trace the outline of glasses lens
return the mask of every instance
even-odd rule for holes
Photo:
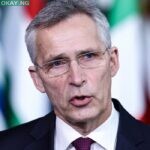
[[[43,70],[44,68],[46,75],[47,73],[49,77],[52,77],[61,75],[67,72],[69,67],[67,66],[69,66],[68,63],[69,63],[68,60],[63,59],[59,59],[59,60],[50,61],[50,62],[45,64],[44,66],[43,64]]]
[[[99,66],[103,64],[104,56],[105,52],[101,52],[99,51],[97,52],[90,52],[83,54],[79,56],[79,62],[82,67],[87,68],[94,68]]]

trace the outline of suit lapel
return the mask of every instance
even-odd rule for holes
[[[32,135],[33,140],[30,144],[26,146],[24,150],[54,150],[54,139],[55,123],[55,117],[54,112],[53,112],[49,114],[40,120],[35,126],[32,130],[30,134],[31,137]]]
[[[33,142],[24,149],[25,150],[50,150],[49,147],[48,143],[49,143],[48,139],[48,135],[47,137],[43,137],[42,139],[37,140]],[[52,150],[52,149],[51,148],[51,150]]]
[[[129,142],[127,138],[126,140],[126,137],[123,135],[119,134],[117,139],[118,139],[116,147],[116,150],[137,150],[136,147]]]
[[[119,118],[119,124],[117,138],[116,150],[140,150],[140,148],[142,145],[144,141],[143,134],[141,130],[141,124],[137,121],[123,108],[119,102],[113,99],[114,107],[115,105],[116,110],[118,110],[120,115]]]

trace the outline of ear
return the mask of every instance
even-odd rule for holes
[[[35,67],[36,66],[30,66],[28,69],[30,74],[35,86],[40,92],[45,93],[45,89],[43,85],[43,83],[40,76],[39,75]]]
[[[114,77],[118,71],[119,67],[119,58],[118,49],[116,47],[112,47],[110,53],[110,62],[111,72],[111,76]]]

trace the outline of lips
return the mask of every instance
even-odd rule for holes
[[[82,107],[87,105],[91,102],[92,98],[91,96],[77,96],[73,97],[70,101],[71,104],[77,107]]]

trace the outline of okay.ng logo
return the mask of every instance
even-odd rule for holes
[[[29,6],[30,4],[30,0],[0,0],[0,6]]]

